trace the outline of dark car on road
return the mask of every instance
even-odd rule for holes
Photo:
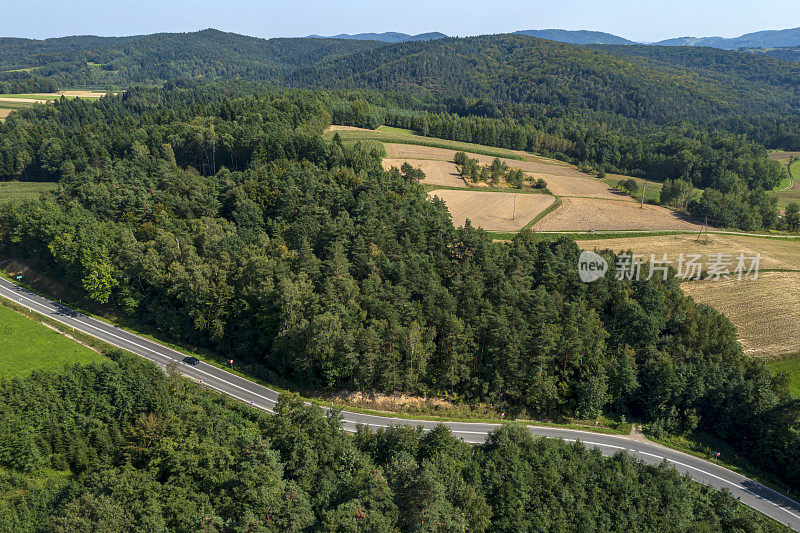
[[[195,357],[187,356],[181,361],[183,362],[192,365],[196,365],[201,361]]]

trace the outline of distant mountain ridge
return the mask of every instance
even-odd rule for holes
[[[573,44],[639,44],[632,41],[606,32],[582,30],[544,29],[542,30],[520,30],[513,33],[517,34],[546,39],[561,42]]]
[[[650,44],[669,46],[705,46],[733,50],[741,48],[762,48],[791,47],[800,45],[800,27],[782,30],[768,30],[755,32],[732,38],[714,37],[683,37],[664,40]]]
[[[395,43],[419,41],[429,41],[449,37],[441,32],[432,32],[415,35],[411,35],[397,32],[384,32],[382,33],[340,34],[328,37],[317,35],[310,35],[311,38],[327,38],[357,40],[371,40],[391,43]]]
[[[765,49],[795,47],[800,46],[800,28],[758,31],[731,38],[715,36],[707,37],[677,37],[654,42],[641,43],[606,32],[586,30],[536,29],[520,30],[512,33],[566,43],[582,45],[630,45],[641,44],[667,46],[688,46],[692,47],[703,46],[728,50],[747,49]],[[416,41],[429,41],[448,37],[443,33],[435,32],[412,35],[396,32],[343,34],[326,37],[314,35],[308,37],[359,40],[371,40],[389,43],[398,43]]]

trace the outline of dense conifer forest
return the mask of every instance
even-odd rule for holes
[[[787,380],[771,374],[762,363],[745,357],[728,319],[682,295],[676,280],[618,280],[611,276],[587,286],[576,277],[578,249],[573,241],[538,242],[531,232],[522,232],[509,243],[496,243],[482,230],[454,227],[443,203],[429,200],[415,172],[383,171],[377,147],[323,140],[321,132],[342,109],[371,110],[358,94],[273,89],[241,82],[219,84],[179,82],[158,90],[138,88],[94,102],[74,100],[12,114],[0,128],[0,168],[4,176],[58,178],[59,192],[39,200],[0,206],[0,255],[15,257],[59,280],[106,312],[132,320],[169,338],[208,348],[240,360],[254,375],[323,390],[355,389],[443,396],[459,401],[488,403],[514,416],[542,418],[594,417],[604,412],[639,417],[656,433],[704,433],[723,440],[755,464],[796,488],[800,475],[798,401],[790,399]]]

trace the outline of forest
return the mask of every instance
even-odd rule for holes
[[[507,532],[588,529],[594,531],[783,531],[787,530],[722,492],[680,476],[668,465],[648,466],[621,452],[608,460],[582,444],[535,437],[522,426],[506,425],[494,431],[484,445],[472,446],[455,438],[443,425],[425,435],[416,429],[399,427],[349,434],[340,429],[338,415],[305,404],[296,396],[283,395],[271,416],[211,392],[130,355],[111,353],[109,363],[67,367],[61,372],[37,372],[26,378],[0,381],[0,399],[5,423],[0,426],[0,532],[151,531],[267,532],[272,531],[490,531]]]
[[[281,379],[315,390],[370,390],[447,397],[454,401],[489,403],[512,416],[556,420],[566,417],[593,418],[604,412],[637,417],[654,433],[703,433],[726,441],[743,456],[796,489],[800,476],[800,402],[790,398],[786,376],[777,376],[743,354],[732,324],[722,315],[685,297],[674,278],[633,281],[610,276],[590,285],[580,282],[576,268],[579,249],[571,239],[543,243],[525,231],[508,243],[495,243],[487,233],[468,226],[455,229],[442,201],[430,201],[413,174],[383,171],[376,147],[323,140],[320,134],[346,100],[327,92],[280,90],[239,82],[219,84],[186,81],[158,89],[135,89],[94,102],[72,100],[14,113],[0,128],[0,168],[3,175],[28,172],[60,180],[59,192],[36,201],[0,205],[0,257],[14,257],[55,278],[105,312],[135,322],[158,335],[234,357],[253,375],[269,381]]]
[[[384,124],[414,129],[424,135],[514,149],[523,149],[574,163],[589,171],[632,175],[660,181],[681,179],[707,192],[685,209],[692,215],[718,226],[748,230],[785,229],[775,201],[767,193],[785,177],[785,169],[768,159],[766,149],[800,150],[800,65],[757,54],[707,48],[617,45],[578,46],[520,35],[495,35],[393,44],[370,41],[314,38],[264,40],[209,29],[192,33],[109,38],[81,37],[35,41],[16,39],[0,39],[0,92],[49,92],[69,85],[116,88],[200,78],[212,80],[238,79],[284,86],[333,90],[330,109],[336,123],[374,128]],[[34,175],[43,168],[15,161],[15,171],[4,175]]]

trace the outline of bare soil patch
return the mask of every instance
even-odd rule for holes
[[[454,225],[462,227],[468,218],[473,226],[495,231],[518,231],[554,202],[555,198],[549,195],[541,194],[448,190],[435,190],[428,193],[431,197],[436,196],[443,200],[447,206],[452,216]]]
[[[13,110],[11,109],[4,109],[0,108],[0,119],[4,119],[8,117],[9,115]]]
[[[800,351],[800,272],[762,272],[757,279],[714,281],[710,280],[686,282],[681,285],[682,290],[697,301],[711,306],[728,317],[737,328],[739,340],[748,355],[757,356],[775,355]]]
[[[698,243],[696,234],[684,234],[682,235],[672,235],[577,241],[581,249],[594,250],[610,249],[616,252],[629,250],[636,254],[641,254],[648,259],[654,253],[659,260],[665,252],[669,260],[676,260],[680,254],[698,254],[705,259],[710,254],[720,253],[731,254],[735,259],[741,252],[750,258],[757,253],[761,253],[760,269],[800,270],[800,242],[788,240],[731,235],[709,234],[707,245],[704,238]]]
[[[401,168],[404,163],[407,162],[416,168],[420,169],[425,173],[426,177],[421,183],[433,185],[460,187],[466,187],[466,183],[461,177],[459,171],[454,163],[447,161],[426,160],[414,159],[398,159],[384,158],[382,162],[384,169],[388,171],[393,167]]]
[[[700,230],[701,226],[666,208],[647,204],[640,208],[636,202],[589,198],[574,198],[564,197],[560,206],[534,225],[533,229],[537,231],[589,231],[593,230],[606,231],[631,230]]]

